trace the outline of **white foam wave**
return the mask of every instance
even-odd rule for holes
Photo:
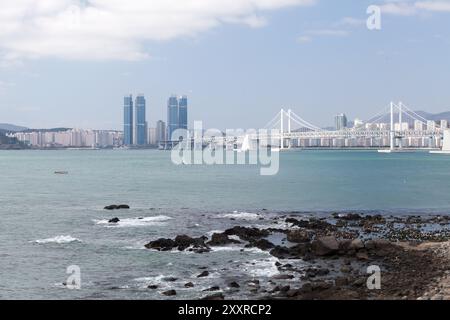
[[[164,215],[157,216],[150,217],[128,218],[122,219],[117,223],[109,223],[109,219],[101,220],[93,220],[99,225],[104,225],[107,227],[137,227],[161,225],[165,222],[172,220],[172,218]]]
[[[36,240],[35,242],[40,244],[53,243],[63,244],[67,243],[76,242],[80,242],[82,241],[69,235],[68,236],[60,235],[52,238],[42,239]]]
[[[233,213],[221,214],[217,217],[222,218],[236,219],[243,220],[256,220],[260,218],[260,215],[255,213],[243,212],[233,211]]]

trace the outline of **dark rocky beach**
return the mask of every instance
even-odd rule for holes
[[[164,252],[175,251],[185,251],[200,255],[207,254],[217,246],[238,246],[243,251],[257,248],[266,252],[276,259],[274,263],[279,273],[265,280],[250,277],[246,278],[237,278],[227,277],[228,268],[223,268],[223,276],[227,278],[227,282],[221,282],[204,291],[203,299],[233,299],[236,292],[260,299],[393,299],[413,300],[420,299],[445,300],[450,299],[450,270],[449,266],[450,252],[450,216],[445,215],[421,216],[403,216],[361,215],[356,213],[338,214],[320,218],[306,217],[297,213],[269,216],[261,215],[258,221],[268,223],[271,227],[263,228],[256,224],[241,223],[233,218],[229,219],[236,225],[222,232],[199,236],[181,234],[173,238],[165,238],[153,239],[146,244],[146,249]],[[369,289],[367,284],[373,274],[367,270],[371,266],[377,266],[380,270],[381,287]],[[209,275],[208,265],[196,270],[198,279]],[[183,287],[195,289],[195,284],[189,277]],[[162,295],[176,297],[176,290],[161,291]],[[149,286],[148,290],[158,290],[158,285]],[[109,223],[117,223],[121,219],[113,218]]]

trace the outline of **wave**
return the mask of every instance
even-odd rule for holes
[[[108,227],[137,227],[148,226],[161,225],[162,223],[173,219],[173,218],[163,215],[158,216],[148,217],[130,218],[122,219],[117,223],[109,223],[109,219],[101,220],[93,220],[99,225],[104,225]]]
[[[221,214],[217,217],[222,218],[236,219],[243,220],[256,220],[260,218],[260,215],[256,213],[243,212],[233,211],[233,213]]]
[[[74,242],[82,242],[82,241],[69,235],[68,236],[60,235],[52,238],[42,239],[36,240],[35,242],[39,244],[53,243],[64,244]]]

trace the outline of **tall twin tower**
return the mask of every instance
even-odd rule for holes
[[[143,146],[148,144],[148,138],[147,140],[148,131],[146,119],[146,101],[144,95],[141,94],[136,97],[135,103],[133,109],[133,99],[132,95],[126,96],[124,98],[124,145],[139,145]]]
[[[149,144],[149,140],[148,138],[149,132],[146,119],[146,98],[141,94],[136,97],[134,104],[132,95],[128,95],[124,97],[124,145],[134,145],[143,146]],[[166,129],[160,129],[165,126],[158,125],[159,129],[166,132],[158,132],[158,143],[162,143],[162,140],[171,141],[172,135],[173,132],[178,129],[188,129],[188,100],[187,96],[179,96],[173,95],[168,99],[167,108],[167,125]],[[161,120],[157,122],[164,124]]]

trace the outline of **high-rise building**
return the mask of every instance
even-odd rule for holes
[[[167,140],[171,141],[172,137],[172,133],[179,128],[179,108],[177,96],[173,95],[169,98],[168,102],[167,113]]]
[[[156,122],[156,143],[158,144],[166,140],[166,125],[164,121],[160,120]]]
[[[129,95],[124,97],[124,145],[132,145],[133,143],[133,133],[134,129],[133,122],[133,100],[132,95]]]
[[[338,130],[342,130],[346,128],[347,126],[347,118],[345,114],[339,114],[335,116],[335,129]]]
[[[146,101],[144,95],[141,94],[136,97],[135,106],[135,135],[134,144],[141,146],[147,144],[147,138],[148,130],[147,132],[146,111]]]
[[[179,128],[188,130],[188,101],[187,96],[181,96],[179,99]]]
[[[440,124],[441,129],[447,129],[448,127],[448,120],[442,120],[441,119]]]
[[[180,96],[179,99],[176,95],[172,95],[168,100],[167,119],[167,140],[171,140],[173,132],[178,129],[188,129],[188,100],[187,96]]]

